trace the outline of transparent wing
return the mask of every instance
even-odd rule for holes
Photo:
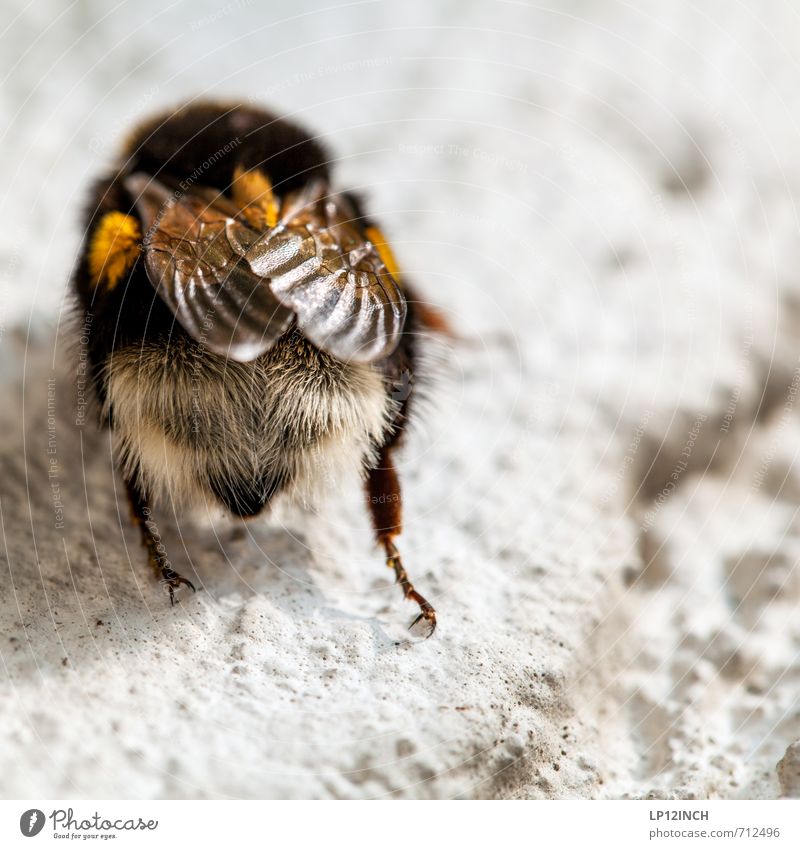
[[[398,344],[406,318],[406,301],[397,283],[381,260],[375,247],[363,236],[351,204],[342,196],[325,196],[326,185],[314,182],[285,199],[279,225],[254,239],[247,233],[235,233],[234,239],[245,236],[237,245],[255,274],[269,278],[271,289],[281,303],[295,312],[299,328],[314,345],[340,359],[370,363],[388,356]]]
[[[196,340],[218,354],[240,361],[250,361],[269,349],[291,324],[294,318],[291,307],[280,302],[265,280],[253,272],[236,247],[252,241],[257,235],[234,217],[237,211],[229,201],[208,191],[182,194],[170,191],[166,186],[144,174],[135,174],[125,179],[125,186],[134,199],[145,226],[145,264],[150,281],[183,328]]]

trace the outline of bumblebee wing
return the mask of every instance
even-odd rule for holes
[[[253,272],[235,247],[252,240],[256,235],[234,217],[236,211],[223,199],[200,193],[178,194],[145,174],[133,174],[124,181],[145,224],[144,248],[147,274],[156,291],[188,333],[215,353],[240,361],[250,361],[269,349],[290,325],[294,317],[292,311],[280,302],[267,283]]]
[[[376,249],[364,236],[357,224],[355,211],[344,196],[325,196],[325,184],[312,183],[299,192],[287,197],[283,205],[283,215],[278,225],[248,245],[241,245],[250,267],[257,275],[269,278],[271,289],[282,304],[295,312],[299,328],[314,345],[340,359],[361,362],[372,362],[387,357],[398,344],[406,318],[406,301],[396,281],[385,266]]]

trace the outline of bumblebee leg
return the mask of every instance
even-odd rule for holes
[[[435,609],[415,588],[408,576],[394,540],[402,531],[402,504],[399,480],[391,458],[391,453],[389,447],[384,447],[376,467],[370,470],[367,482],[367,497],[372,520],[377,540],[385,549],[387,566],[394,570],[397,582],[400,586],[406,599],[419,604],[420,612],[408,628],[413,628],[417,623],[424,619],[429,628],[427,638],[434,633],[437,622]]]
[[[165,587],[169,594],[171,604],[175,605],[175,591],[182,584],[186,585],[194,592],[195,588],[192,582],[182,576],[173,569],[146,500],[136,485],[130,482],[126,482],[132,520],[139,527],[143,546],[147,549],[148,561]]]

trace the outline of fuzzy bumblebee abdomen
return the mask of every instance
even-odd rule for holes
[[[325,484],[335,486],[345,473],[363,470],[375,460],[376,447],[384,442],[398,409],[387,392],[382,375],[371,366],[340,362],[312,347],[300,334],[290,330],[271,350],[251,363],[238,363],[212,354],[194,341],[182,338],[163,344],[149,342],[114,352],[105,369],[106,413],[111,420],[117,461],[128,480],[134,480],[149,499],[176,504],[217,503],[236,515],[255,515],[280,493],[305,502]]]

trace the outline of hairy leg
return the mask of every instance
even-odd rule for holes
[[[133,521],[139,527],[143,546],[147,549],[148,561],[155,571],[161,582],[168,590],[171,604],[175,603],[174,592],[183,583],[194,592],[195,588],[191,582],[175,571],[172,567],[146,499],[135,484],[126,481],[127,492]]]
[[[420,613],[411,624],[411,628],[424,619],[429,627],[428,637],[432,636],[437,624],[436,613],[433,607],[414,587],[403,565],[402,560],[394,541],[402,530],[402,505],[400,485],[396,470],[393,464],[390,447],[384,447],[381,452],[377,466],[370,470],[367,482],[367,495],[370,512],[377,540],[385,550],[387,566],[394,570],[397,582],[400,586],[406,599],[416,602],[420,608]]]

